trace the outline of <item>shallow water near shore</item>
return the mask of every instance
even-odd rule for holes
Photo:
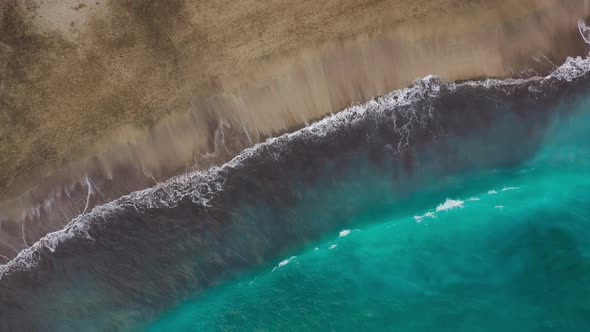
[[[244,275],[182,304],[166,313],[144,329],[148,331],[248,331],[355,330],[451,331],[525,330],[548,331],[587,331],[590,326],[590,144],[588,102],[580,104],[580,114],[572,118],[557,120],[545,135],[542,148],[529,160],[515,167],[488,170],[437,180],[453,184],[447,192],[448,198],[433,204],[432,192],[418,193],[403,206],[387,207],[380,214],[361,216],[350,222],[351,228],[344,228],[255,272]],[[358,190],[338,193],[351,197],[359,196]],[[372,194],[376,201],[382,200],[382,192]],[[363,194],[371,195],[370,187]]]

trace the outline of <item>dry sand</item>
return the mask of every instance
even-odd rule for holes
[[[588,12],[586,0],[265,0],[142,0],[12,0],[0,5],[0,254],[10,258],[48,232],[59,229],[73,217],[90,208],[194,167],[203,168],[226,161],[245,147],[340,110],[354,102],[363,101],[411,83],[414,79],[434,73],[448,80],[540,74],[550,71],[568,56],[585,54],[586,48],[576,28],[576,20]]]

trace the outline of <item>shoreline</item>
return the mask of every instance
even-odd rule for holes
[[[420,77],[435,73],[448,81],[465,80],[475,77],[506,77],[516,74],[526,75],[549,73],[567,57],[586,53],[586,46],[577,30],[576,23],[584,1],[548,1],[524,1],[534,3],[529,12],[523,1],[504,1],[492,12],[483,5],[460,9],[452,15],[438,17],[434,12],[426,16],[428,24],[424,24],[424,17],[397,22],[390,28],[372,28],[370,33],[361,32],[335,41],[316,41],[306,48],[248,62],[241,73],[220,75],[206,88],[199,90],[200,83],[184,82],[168,99],[159,103],[166,110],[147,130],[132,123],[119,125],[93,137],[104,136],[88,146],[76,147],[79,158],[34,169],[22,169],[12,186],[2,183],[0,209],[0,255],[20,251],[51,231],[58,230],[79,214],[133,191],[143,189],[191,169],[204,169],[227,162],[245,148],[271,137],[297,129],[326,115],[405,86]],[[19,169],[18,164],[7,167],[7,156],[3,156],[2,167]],[[91,121],[90,115],[82,123]]]
[[[411,88],[399,90],[368,103],[351,108],[294,133],[285,135],[246,151],[225,167],[206,173],[192,173],[191,177],[177,178],[157,187],[129,195],[78,218],[57,234],[52,233],[2,268],[1,285],[6,292],[3,324],[7,326],[24,321],[34,330],[37,324],[63,324],[63,317],[73,317],[72,324],[85,323],[99,310],[101,315],[112,311],[121,314],[119,318],[137,322],[142,315],[149,316],[184,295],[194,293],[231,276],[235,272],[281,257],[282,253],[316,239],[323,234],[343,229],[349,221],[345,218],[370,208],[374,198],[364,195],[347,195],[346,208],[333,202],[342,202],[342,197],[328,194],[340,192],[343,185],[364,182],[372,192],[376,188],[387,189],[393,196],[381,198],[390,203],[430,184],[442,176],[519,164],[533,155],[542,144],[555,112],[565,115],[583,111],[580,107],[563,108],[564,101],[572,107],[586,102],[589,83],[589,59],[571,59],[552,75],[528,79],[478,82],[460,84],[442,83],[432,76]],[[366,164],[367,159],[384,178],[359,177],[355,166],[348,173],[346,165]],[[326,207],[322,217],[311,218],[305,213],[292,213],[294,209],[301,212],[308,211],[310,204]],[[444,199],[446,192],[437,191],[434,203]],[[402,154],[391,153],[391,145],[400,147]],[[101,319],[111,329],[118,323]],[[309,196],[301,193],[302,188],[310,188]],[[71,302],[72,295],[81,300]],[[480,108],[472,113],[473,104]],[[423,108],[432,112],[419,112]]]
[[[184,201],[190,205],[195,205],[197,214],[228,213],[221,210],[208,211],[210,200],[219,200],[216,194],[229,195],[223,188],[228,178],[238,182],[256,181],[239,175],[244,170],[261,175],[275,164],[285,163],[286,159],[297,160],[296,154],[289,149],[282,149],[291,145],[329,145],[328,140],[353,150],[352,145],[373,145],[369,141],[349,139],[350,147],[336,139],[343,132],[354,132],[352,136],[363,136],[358,127],[366,127],[366,123],[376,121],[373,115],[395,122],[391,115],[395,111],[401,111],[400,116],[409,119],[409,124],[415,122],[417,129],[427,135],[433,135],[431,142],[413,138],[422,145],[450,143],[435,140],[436,134],[428,131],[424,124],[430,121],[441,121],[441,117],[436,117],[429,113],[421,114],[411,110],[416,103],[427,107],[431,100],[443,99],[442,105],[455,103],[454,99],[444,100],[446,96],[465,93],[490,104],[491,100],[473,93],[472,88],[485,89],[487,93],[495,90],[505,97],[522,95],[522,91],[533,92],[537,97],[549,99],[554,106],[559,103],[560,98],[553,95],[545,96],[541,88],[562,89],[575,98],[566,102],[574,105],[580,102],[580,86],[587,86],[590,73],[590,58],[569,59],[550,75],[525,79],[503,80],[490,79],[485,81],[443,82],[437,77],[428,77],[417,81],[410,87],[396,90],[365,103],[353,106],[296,131],[284,134],[248,148],[220,167],[214,167],[204,171],[195,171],[173,177],[154,186],[127,194],[76,217],[60,230],[46,235],[32,246],[20,252],[17,258],[8,265],[0,265],[0,281],[4,275],[19,271],[23,272],[34,267],[39,255],[35,255],[35,251],[49,250],[53,253],[61,243],[73,238],[92,241],[89,230],[98,226],[98,218],[107,223],[106,217],[128,209],[137,214],[154,209],[159,210],[174,209]],[[400,150],[387,156],[397,163],[405,164],[407,158],[415,158],[412,146],[397,146]],[[392,125],[386,129],[392,132],[399,142],[405,134]],[[483,156],[495,162],[507,157],[480,152]],[[248,190],[240,186],[230,185],[230,189],[247,195]],[[535,120],[548,125],[551,117],[548,113]],[[282,172],[291,173],[300,171],[295,167],[281,167]],[[467,106],[459,104],[458,109],[446,109],[452,112],[464,112]],[[477,126],[489,131],[488,119]],[[479,164],[477,159],[463,158],[462,162]],[[496,105],[492,103],[485,112],[497,112]],[[237,204],[236,200],[220,199],[231,205]],[[418,177],[404,165],[405,171],[412,177]],[[531,140],[541,140],[542,135],[532,135]],[[257,159],[264,164],[263,170],[258,169]],[[526,100],[534,104],[540,103],[537,98]],[[456,116],[452,121],[454,127],[459,125]],[[482,116],[475,112],[469,115],[476,118]],[[542,132],[548,128],[541,126],[536,131]],[[512,135],[522,135],[523,131],[515,131]],[[522,162],[523,155],[513,155]],[[524,113],[533,114],[529,106]],[[515,108],[511,112],[521,112],[524,110]],[[478,132],[467,126],[473,134]],[[276,181],[276,179],[265,179],[265,181]],[[436,130],[444,130],[444,125]],[[309,150],[306,154],[314,155]],[[441,137],[446,137],[442,131]]]

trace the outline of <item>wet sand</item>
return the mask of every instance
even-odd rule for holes
[[[352,104],[409,84],[415,79],[432,73],[447,81],[487,77],[526,76],[547,73],[569,56],[585,54],[586,48],[576,28],[576,20],[587,12],[585,0],[425,1],[306,1],[292,2],[276,0],[262,3],[255,1],[141,1],[30,1],[0,4],[0,103],[3,109],[0,115],[0,254],[9,258],[47,233],[59,229],[74,216],[131,191],[141,189],[192,168],[202,169],[225,162],[243,149],[269,137],[293,130]]]

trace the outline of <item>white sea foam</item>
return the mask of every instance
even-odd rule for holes
[[[344,237],[350,234],[351,232],[351,230],[347,229],[343,230],[339,232],[339,237]]]
[[[296,256],[293,256],[291,257],[280,262],[279,262],[277,266],[272,269],[273,272],[277,269],[285,266],[291,262],[292,260],[296,258]]]
[[[463,208],[464,206],[464,201],[460,200],[448,199],[443,203],[438,205],[435,212],[439,212],[457,208]]]
[[[584,41],[588,44],[590,44],[590,28],[582,18],[579,18],[578,23],[578,28],[581,35]]]
[[[331,250],[334,249],[339,245],[335,244],[333,244],[329,246],[330,251]]]
[[[467,200],[468,201],[480,201],[481,199],[477,197],[472,197]]]
[[[28,270],[35,267],[40,256],[39,251],[46,248],[53,252],[62,243],[74,237],[80,237],[92,240],[88,232],[92,223],[98,223],[108,220],[109,215],[125,207],[130,207],[139,211],[151,208],[173,208],[184,198],[190,198],[194,203],[206,208],[215,194],[223,189],[224,183],[223,172],[240,166],[247,160],[255,156],[262,150],[271,146],[276,147],[272,152],[277,159],[288,150],[288,143],[295,139],[318,140],[338,131],[352,126],[368,115],[381,114],[385,111],[395,109],[413,117],[419,123],[423,123],[433,112],[433,108],[419,109],[410,108],[398,109],[399,106],[409,105],[416,100],[433,97],[439,95],[442,83],[436,76],[428,76],[423,79],[417,80],[413,86],[391,92],[362,104],[352,106],[345,110],[325,118],[297,131],[272,138],[245,150],[221,167],[213,167],[206,171],[196,171],[174,177],[151,188],[131,193],[109,203],[95,207],[89,212],[73,219],[61,230],[47,234],[30,247],[23,250],[7,264],[0,266],[0,279],[8,273],[18,270]],[[582,76],[590,71],[590,59],[578,57],[570,58],[552,73],[544,77],[535,77],[524,79],[491,79],[458,83],[444,83],[445,89],[451,91],[462,86],[511,88],[527,83],[542,83],[548,80],[572,81]],[[394,111],[392,124],[404,138],[410,130],[406,124],[398,127],[396,114]],[[402,138],[394,149],[395,154],[411,149],[408,140]]]
[[[436,216],[434,212],[427,212],[426,214],[419,216],[414,216],[414,219],[419,223],[425,218],[436,218]]]
[[[519,187],[505,187],[501,190],[504,192],[504,191],[508,191],[517,190],[521,188]]]
[[[494,195],[498,193],[496,190],[489,190],[487,193],[490,195]]]

